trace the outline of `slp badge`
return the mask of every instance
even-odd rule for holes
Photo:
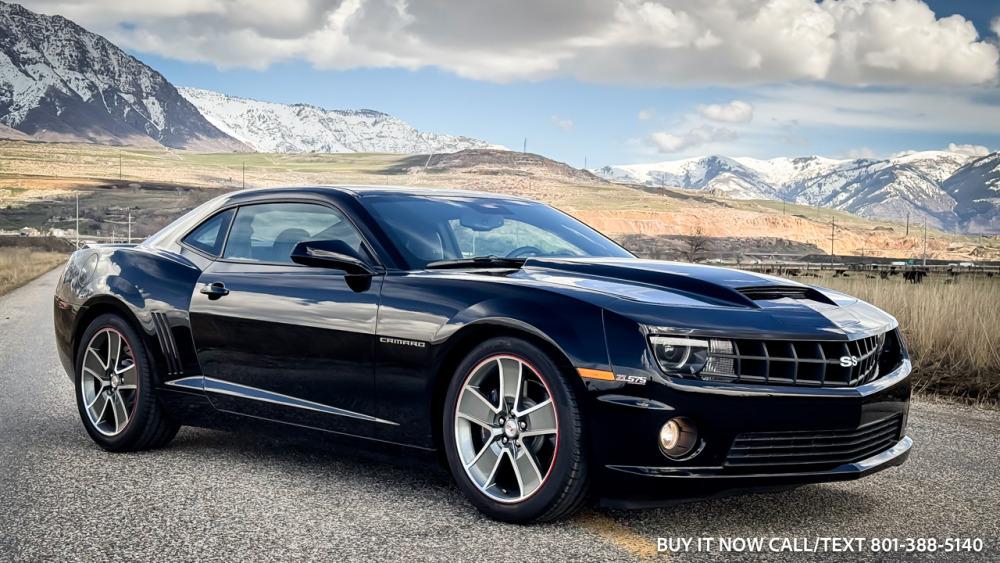
[[[639,376],[631,376],[619,374],[615,374],[615,381],[619,382],[623,382],[628,384],[645,385],[649,379]]]

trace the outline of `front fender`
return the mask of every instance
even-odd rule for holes
[[[487,299],[461,310],[439,329],[433,342],[445,342],[453,335],[464,328],[472,326],[497,326],[525,332],[545,341],[559,351],[573,366],[600,369],[607,369],[610,364],[604,331],[602,311],[599,307],[560,296],[547,296],[545,301],[521,297],[504,297]]]

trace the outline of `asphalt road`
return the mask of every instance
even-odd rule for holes
[[[66,560],[249,561],[400,559],[466,561],[624,560],[656,555],[656,538],[773,538],[861,537],[866,538],[972,537],[986,540],[985,553],[937,555],[938,559],[998,560],[1000,531],[1000,416],[999,412],[920,402],[912,407],[909,432],[917,444],[908,464],[858,482],[809,486],[788,492],[725,498],[648,511],[589,510],[570,521],[538,526],[503,525],[480,516],[441,473],[380,461],[348,451],[332,453],[245,436],[185,428],[165,450],[133,454],[108,454],[93,444],[80,425],[69,381],[57,361],[52,335],[51,298],[56,272],[0,298],[0,561]],[[725,554],[726,558],[753,560],[848,560],[863,558],[914,560],[916,554],[873,554],[866,548],[862,553],[803,553]],[[716,551],[661,554],[674,560],[717,559],[723,555]]]

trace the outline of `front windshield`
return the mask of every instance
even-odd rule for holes
[[[553,257],[632,257],[629,253],[593,229],[565,214],[545,205],[533,202],[456,196],[422,196],[382,194],[371,194],[360,198],[406,260],[412,269],[421,269],[434,262],[489,256],[504,258]]]

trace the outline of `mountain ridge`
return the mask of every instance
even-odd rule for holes
[[[962,151],[939,150],[935,151],[910,151],[888,158],[833,159],[819,156],[783,157],[768,159],[714,155],[644,164],[610,165],[592,171],[596,174],[614,182],[639,184],[649,187],[689,189],[737,199],[767,199],[836,209],[875,219],[927,221],[929,225],[951,231],[1000,232],[1000,152],[983,155],[972,155]]]
[[[307,153],[374,152],[415,154],[431,152],[455,152],[467,149],[493,149],[502,147],[474,138],[419,131],[403,121],[387,113],[370,109],[329,109],[306,103],[284,104],[230,95],[205,89],[181,87],[178,91],[214,125],[233,137],[261,152],[288,153]]]
[[[248,148],[212,125],[158,72],[122,50],[106,39],[61,16],[40,15],[15,4],[0,2],[0,124],[37,140],[50,141],[75,141],[143,145],[158,144],[169,147],[214,151],[242,151]]]

